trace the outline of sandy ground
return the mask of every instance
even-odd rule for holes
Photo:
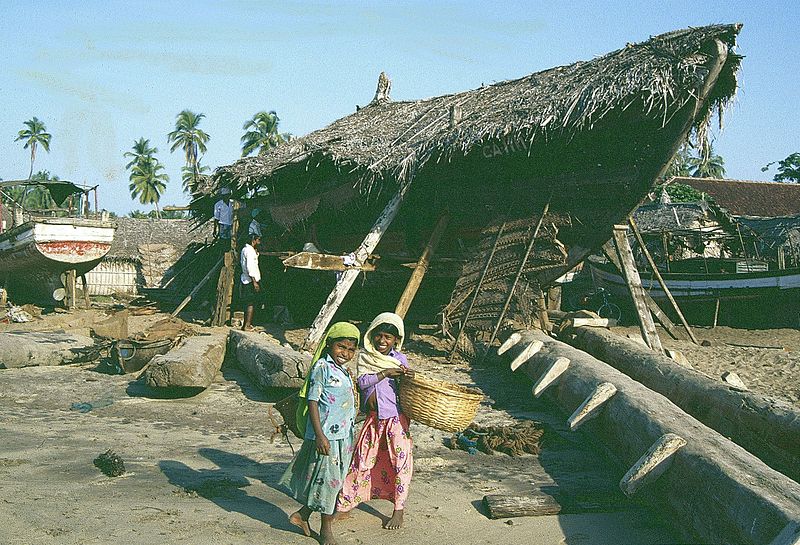
[[[233,363],[226,364],[212,387],[191,399],[153,399],[140,396],[131,376],[100,375],[91,365],[0,370],[0,537],[1,544],[225,544],[307,544],[315,541],[298,534],[286,518],[298,505],[276,485],[293,453],[281,437],[272,441],[268,407],[276,398],[255,389]],[[547,427],[541,455],[515,458],[451,451],[444,444],[445,434],[417,424],[411,426],[415,441],[415,472],[404,528],[389,535],[380,525],[392,511],[388,502],[375,501],[363,506],[335,528],[340,545],[385,542],[404,544],[644,544],[677,542],[657,513],[622,500],[616,484],[626,468],[615,467],[583,434],[568,432],[564,415],[546,401],[533,401],[527,384],[513,377],[503,367],[447,365],[435,339],[418,335],[409,342],[411,364],[432,376],[479,387],[488,395],[476,421],[480,423],[511,423],[519,417],[540,421]],[[493,520],[486,518],[480,500],[487,494],[522,494],[535,487],[553,487],[569,493],[597,493],[620,499],[611,512]],[[103,476],[91,461],[109,448],[123,458],[128,473],[115,479]],[[74,315],[61,315],[50,327],[82,327]],[[91,403],[94,409],[84,414],[70,409],[73,402]],[[303,332],[289,331],[284,338],[295,343]],[[316,515],[311,526],[319,527]]]
[[[800,406],[800,329],[741,329],[719,326],[715,328],[694,327],[694,332],[699,341],[707,340],[711,346],[699,346],[687,341],[674,340],[662,329],[658,330],[664,347],[681,351],[696,370],[718,381],[724,372],[736,372],[750,390]],[[620,335],[639,336],[639,327],[615,327],[614,331]]]

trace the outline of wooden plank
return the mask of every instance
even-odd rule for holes
[[[664,312],[660,308],[647,291],[644,291],[644,298],[648,308],[653,315],[666,330],[673,339],[680,340],[684,340],[680,330]],[[622,268],[618,258],[612,241],[607,241],[602,248],[604,254],[610,262],[614,264],[617,269],[622,273]]]
[[[302,350],[313,350],[321,338],[346,295],[361,271],[351,269],[344,272],[331,292],[312,324],[302,346]],[[378,244],[396,216],[406,193],[410,185],[410,181],[402,184],[399,190],[386,206],[358,248],[355,252],[356,264],[362,265]]]
[[[310,252],[299,252],[282,260],[283,265],[287,267],[313,270],[334,271],[344,271],[354,269],[370,272],[375,270],[375,265],[371,263],[367,262],[360,265],[344,265],[343,256]]]
[[[665,282],[660,273],[649,251],[648,250],[632,216],[629,219],[629,223],[636,239],[642,251],[645,256],[652,271],[675,311],[687,333],[694,344],[699,345],[699,343]]]
[[[489,518],[495,519],[528,516],[543,516],[561,514],[571,514],[609,512],[624,509],[628,503],[623,497],[607,494],[590,497],[580,498],[560,492],[550,493],[537,489],[524,496],[498,495],[486,495],[483,499],[483,503],[487,511]]]
[[[613,236],[618,257],[639,319],[640,328],[643,338],[650,348],[656,352],[663,353],[663,349],[654,324],[652,316],[645,302],[644,291],[631,248],[627,238],[627,225],[614,225]]]
[[[395,311],[401,318],[405,317],[410,306],[428,269],[428,265],[449,222],[449,215],[446,213],[439,218],[428,242],[424,249],[408,282],[396,306]]]

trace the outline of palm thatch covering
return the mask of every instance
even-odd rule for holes
[[[493,235],[507,221],[509,243],[491,274],[498,282],[508,284],[528,240],[546,202],[550,211],[543,222],[523,282],[546,286],[608,238],[613,223],[620,221],[637,206],[692,128],[702,137],[713,111],[721,111],[733,98],[741,57],[733,52],[740,25],[716,25],[671,32],[593,59],[460,93],[416,101],[394,102],[388,98],[388,81],[382,78],[373,102],[326,127],[256,157],[242,159],[218,170],[213,177],[216,187],[230,187],[237,198],[251,198],[283,229],[297,229],[312,224],[335,243],[349,230],[364,234],[382,206],[402,184],[412,184],[393,229],[429,234],[439,214],[448,209],[452,218],[442,246],[468,262],[446,314],[451,321],[463,320],[464,304],[477,279],[475,262],[480,267]],[[200,219],[210,218],[214,197],[206,195],[197,197],[192,206]],[[352,246],[333,249],[352,252]],[[482,314],[490,316],[489,304]]]

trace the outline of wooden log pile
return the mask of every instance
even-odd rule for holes
[[[680,365],[668,357],[656,353],[644,346],[603,329],[578,327],[570,344],[587,352],[669,399],[686,412],[746,449],[777,470],[800,482],[800,411],[788,404],[712,379],[698,372]]]
[[[540,341],[543,347],[518,368],[535,382],[533,395],[546,392],[569,414],[576,418],[594,400],[599,402],[591,409],[592,419],[583,418],[583,425],[623,466],[631,468],[625,476],[620,475],[620,490],[655,506],[667,516],[684,522],[678,528],[689,542],[755,544],[771,543],[800,514],[800,485],[765,464],[753,455],[684,412],[665,397],[650,390],[630,377],[588,354],[537,331],[520,332],[520,340],[505,352],[512,360],[531,342]]]

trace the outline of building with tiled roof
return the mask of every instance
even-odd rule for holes
[[[716,203],[734,216],[757,217],[767,218],[796,216],[800,215],[800,184],[772,182],[766,182],[720,179],[684,177],[673,177],[669,183],[680,183],[688,185],[700,192],[711,196]]]

